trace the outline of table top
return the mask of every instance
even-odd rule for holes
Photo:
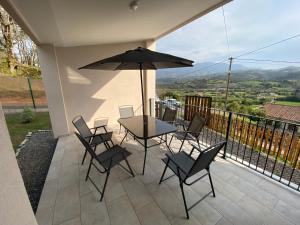
[[[147,115],[143,116],[136,116],[128,118],[121,118],[117,121],[138,138],[143,139],[148,139],[160,136],[164,134],[175,132],[177,129],[176,127],[168,123],[155,118]]]

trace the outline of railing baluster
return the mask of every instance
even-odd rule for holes
[[[214,128],[215,118],[215,107],[214,109],[214,113],[213,116],[214,114],[213,118],[213,122],[212,126],[214,126],[211,128]],[[212,142],[213,130],[213,129],[212,129],[210,137],[210,146]]]
[[[259,153],[256,165],[256,169],[254,170],[257,170],[258,165],[261,153],[263,142],[263,141],[265,137],[266,132],[267,124],[268,119],[265,120],[265,124],[264,128],[261,142],[259,150]]]
[[[216,125],[217,123],[215,134],[215,138],[214,143],[216,143],[217,139],[219,124],[219,119],[220,115],[219,117],[220,109],[219,112],[217,115],[217,121]]]
[[[258,118],[256,125],[254,138],[253,141],[250,155],[249,164],[248,166],[250,167],[251,162],[254,148],[255,142],[257,137],[257,133],[258,127],[260,120],[260,118]]]
[[[285,168],[288,158],[291,148],[291,147],[294,137],[296,130],[296,126],[294,126],[293,132],[289,146],[288,151],[285,158],[283,169],[282,169],[279,181],[281,181],[283,174],[283,173],[285,169]]]
[[[288,185],[290,185],[291,181],[292,178],[295,170],[298,163],[300,154],[300,149],[297,154],[296,160],[297,159],[294,164],[291,175],[289,181]],[[299,184],[300,186],[300,183]],[[298,188],[299,190],[299,187]]]
[[[272,134],[271,139],[269,143],[269,148],[268,149],[267,156],[264,167],[263,171],[263,175],[264,174],[268,161],[269,156],[271,148],[272,148],[273,139],[276,127],[275,124],[277,123],[274,123],[272,131]]]
[[[283,130],[281,134],[281,138],[280,138],[278,150],[275,157],[275,161],[273,166],[271,174],[271,179],[273,176],[274,170],[277,162],[278,156],[279,155],[281,151],[281,147],[284,134],[285,134],[286,124],[285,122]]]
[[[240,144],[243,134],[244,123],[245,115],[243,115],[242,123],[242,127],[240,133],[238,144],[237,150],[236,159],[237,160],[239,154],[239,150]]]
[[[227,150],[228,142],[230,134],[231,126],[232,112],[229,112],[227,124],[226,133],[226,143],[224,147],[224,152],[223,157],[225,160]],[[224,113],[224,119],[226,118],[225,115],[225,110]],[[222,126],[222,131],[223,129],[223,124]],[[232,151],[231,149],[231,153],[232,155]],[[225,121],[224,122],[225,124]]]
[[[249,134],[250,126],[251,128],[252,117],[250,117],[250,122],[249,120],[247,132],[246,142],[244,146],[244,150],[243,154],[242,163],[243,164],[245,156],[247,146],[248,142]]]
[[[232,157],[233,150],[233,146],[234,144],[236,131],[237,123],[239,115],[237,114],[236,113],[236,118],[235,122],[234,131],[232,143],[231,148],[231,156],[229,157]]]

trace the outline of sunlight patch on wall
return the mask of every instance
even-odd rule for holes
[[[73,69],[73,68],[68,67],[66,68],[67,74],[67,76],[70,82],[70,83],[79,84],[90,85],[91,83],[91,81],[86,77],[82,75],[78,72]]]

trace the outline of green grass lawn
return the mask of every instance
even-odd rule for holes
[[[27,133],[30,132],[40,130],[44,130],[51,129],[51,124],[49,114],[48,112],[37,112],[35,117],[33,121],[31,123],[23,124],[21,122],[20,117],[20,113],[12,114],[6,114],[5,116],[7,124],[11,139],[14,148],[15,150],[18,146],[24,139]]]
[[[286,101],[276,101],[275,104],[278,104],[290,106],[300,106],[300,102]]]

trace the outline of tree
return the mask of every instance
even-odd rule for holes
[[[228,104],[227,105],[226,110],[229,111],[235,112],[239,112],[240,106],[238,102],[234,101],[232,102],[231,102]]]
[[[179,97],[179,94],[173,91],[168,91],[166,92],[161,94],[160,97],[162,99],[164,99],[166,97],[170,97],[176,99],[180,98]]]
[[[6,54],[3,56],[1,56],[2,62],[6,63],[7,67],[4,67],[4,72],[7,72],[11,74],[15,74],[28,77],[40,77],[40,70],[38,66],[37,53],[36,46],[20,27],[16,24],[10,15],[0,6],[0,25],[1,29],[0,36],[0,49]],[[17,68],[17,73],[15,72]]]
[[[8,67],[11,73],[13,73],[15,68],[15,61],[13,51],[14,42],[15,28],[15,24],[13,20],[7,12],[1,7],[0,8],[0,23],[1,29],[0,44],[6,53]]]
[[[16,56],[18,60],[21,64],[24,64],[30,66],[38,66],[37,63],[37,51],[36,46],[29,38],[20,27],[17,27],[17,31],[15,37],[16,52]]]

